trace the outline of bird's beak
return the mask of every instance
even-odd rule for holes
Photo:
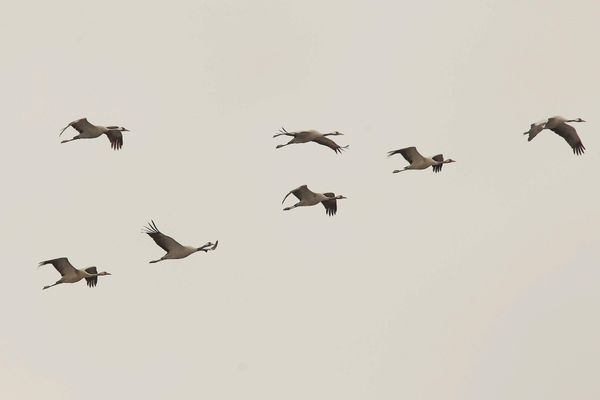
[[[123,130],[123,131],[127,132],[131,131],[127,129],[125,127]]]
[[[107,275],[112,275],[112,273],[107,272]]]

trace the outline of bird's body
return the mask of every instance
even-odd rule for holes
[[[159,231],[154,221],[151,221],[145,229],[146,229],[145,233],[149,235],[154,240],[157,245],[167,252],[164,256],[156,260],[150,261],[150,263],[154,263],[165,260],[172,259],[179,259],[187,257],[192,254],[201,251],[207,252],[211,250],[215,250],[218,244],[218,239],[215,243],[209,242],[199,248],[190,246],[183,246],[175,240]]]
[[[272,137],[276,137],[284,135],[294,137],[286,144],[277,145],[276,148],[280,148],[292,144],[296,144],[314,142],[329,147],[336,153],[340,153],[349,146],[340,146],[326,136],[333,136],[344,135],[341,133],[336,131],[331,133],[327,133],[323,134],[315,130],[311,130],[295,132],[289,132],[282,128],[279,133]]]
[[[432,157],[425,157],[420,154],[414,146],[388,152],[388,157],[396,154],[400,154],[411,164],[400,170],[394,170],[393,173],[396,173],[408,170],[422,170],[431,167],[435,173],[440,172],[442,168],[443,164],[455,162],[453,159],[444,159],[442,154],[439,154]]]
[[[54,284],[42,288],[46,289],[59,284],[66,283],[76,283],[83,279],[86,280],[88,287],[93,287],[97,286],[98,276],[112,275],[107,272],[102,272],[98,273],[96,267],[90,267],[82,269],[76,269],[69,261],[66,257],[39,262],[39,266],[50,264],[61,274],[61,279]]]
[[[580,155],[585,152],[585,148],[575,128],[567,123],[570,122],[586,122],[580,118],[570,120],[560,116],[554,116],[542,121],[531,124],[529,131],[523,133],[528,136],[528,142],[534,139],[538,133],[545,129],[551,130],[558,135],[564,138],[566,142],[570,145],[575,155]]]
[[[65,143],[79,139],[92,139],[97,138],[103,135],[107,136],[113,149],[118,151],[123,145],[123,141],[122,132],[129,131],[125,128],[116,126],[110,126],[106,127],[92,124],[85,118],[80,119],[72,122],[62,129],[59,136],[69,127],[72,127],[80,133],[72,138],[73,139],[64,140],[60,143]]]
[[[283,199],[282,205],[290,194],[292,194],[300,201],[292,206],[284,208],[284,210],[289,210],[298,207],[307,206],[311,206],[322,203],[326,210],[327,215],[332,216],[336,214],[337,210],[337,199],[346,199],[346,197],[329,192],[325,193],[316,193],[308,189],[307,185],[303,185],[289,192]]]

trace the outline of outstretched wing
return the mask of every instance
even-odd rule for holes
[[[90,287],[94,287],[96,286],[98,281],[98,277],[96,276],[92,277],[87,277],[85,278],[87,286]],[[91,267],[86,269],[85,270],[85,271],[91,274],[96,274],[98,273],[96,267]]]
[[[88,131],[97,129],[96,127],[87,120],[87,118],[81,118],[81,119],[74,121],[70,123],[64,128],[60,131],[59,137],[68,127],[72,127],[78,131],[79,133],[83,133],[84,131]]]
[[[123,144],[123,137],[121,131],[110,130],[106,132],[106,136],[107,136],[110,142],[111,146],[114,150],[118,150],[122,148]]]
[[[330,216],[332,216],[336,214],[337,210],[337,201],[335,198],[335,194],[330,192],[322,194],[326,196],[331,198],[333,199],[322,201],[322,203],[326,210],[326,214]]]
[[[318,136],[311,141],[313,141],[319,144],[326,146],[330,148],[336,152],[341,154],[343,150],[347,148],[349,146],[340,146],[332,140],[325,136],[321,135],[319,136]]]
[[[444,161],[443,155],[442,154],[438,154],[431,158],[435,161],[440,162],[440,163]],[[432,168],[435,174],[436,173],[441,172],[443,164],[438,164],[440,165],[433,165]]]
[[[160,232],[157,227],[155,223],[151,219],[151,221],[145,229],[146,229],[145,233],[149,235],[155,242],[159,246],[165,251],[169,252],[179,247],[182,247],[182,245],[172,238]]]
[[[574,127],[565,123],[562,123],[551,129],[554,132],[565,139],[570,146],[572,147],[574,154],[579,155],[583,154],[585,150],[584,146]]]
[[[413,147],[409,147],[397,150],[389,151],[388,153],[388,157],[397,154],[401,154],[406,160],[407,161],[412,164],[416,161],[425,158],[417,151],[416,147],[412,146]]]
[[[76,268],[72,265],[66,257],[43,261],[39,263],[39,266],[50,264],[52,264],[57,271],[63,276],[77,272]]]
[[[302,200],[302,198],[306,198],[309,196],[314,195],[314,193],[308,189],[307,185],[303,185],[299,187],[295,189],[294,189],[287,194],[286,195],[283,200],[282,203],[283,204],[288,196],[291,194],[295,194],[294,195],[298,200]]]
[[[524,135],[528,135],[528,141],[532,141],[534,137],[545,128],[547,121],[546,119],[546,121],[542,121],[531,124],[530,129],[529,131],[525,132],[524,131]]]

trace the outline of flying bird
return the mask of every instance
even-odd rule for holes
[[[325,208],[327,215],[332,216],[336,214],[337,210],[337,199],[346,199],[346,197],[342,195],[336,195],[332,192],[322,193],[316,193],[308,189],[307,185],[303,185],[289,192],[283,199],[282,205],[290,194],[292,194],[299,200],[299,202],[289,207],[283,208],[284,211],[293,209],[293,208],[305,206],[311,206],[322,203]]]
[[[575,128],[566,122],[585,122],[583,119],[579,118],[569,120],[563,117],[555,116],[542,121],[531,124],[530,130],[524,133],[524,135],[528,135],[528,141],[530,141],[540,132],[545,129],[549,129],[565,139],[568,144],[569,144],[576,155],[581,155],[585,152],[585,148]]]
[[[274,138],[282,135],[294,137],[288,143],[275,146],[277,149],[291,144],[306,143],[311,141],[329,147],[337,153],[341,153],[345,149],[349,147],[348,145],[344,146],[340,146],[326,136],[333,136],[344,135],[337,131],[323,134],[314,130],[295,132],[289,132],[282,127],[279,132],[281,132],[273,136]]]
[[[59,135],[60,136],[67,128],[72,127],[80,133],[72,138],[73,139],[64,140],[60,143],[65,143],[79,139],[90,139],[97,138],[103,135],[103,134],[107,136],[113,149],[118,151],[123,145],[123,139],[122,132],[128,132],[129,130],[123,127],[115,126],[108,126],[108,127],[93,125],[85,117],[68,124],[65,128],[62,129]]]
[[[48,264],[52,264],[57,271],[61,274],[61,279],[56,282],[55,284],[42,287],[45,289],[64,283],[75,283],[85,278],[88,287],[95,287],[97,284],[98,276],[102,276],[111,275],[111,273],[103,272],[98,273],[96,267],[94,266],[82,269],[76,269],[69,261],[66,257],[65,257],[39,262],[39,266]]]
[[[148,234],[155,242],[160,247],[168,253],[156,260],[150,261],[150,263],[155,263],[163,260],[172,259],[179,259],[184,258],[196,252],[201,251],[207,252],[213,250],[215,250],[218,244],[218,240],[213,244],[212,242],[208,242],[204,245],[198,248],[197,247],[185,246],[182,245],[172,238],[160,232],[153,220],[151,221],[145,229],[144,233]]]
[[[400,154],[411,164],[400,170],[394,170],[393,173],[397,173],[408,170],[423,170],[431,166],[435,174],[441,171],[443,164],[456,162],[452,159],[444,159],[443,155],[439,154],[432,157],[425,157],[420,154],[415,146],[391,151],[388,152],[388,157],[396,154]]]

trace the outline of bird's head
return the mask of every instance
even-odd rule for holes
[[[456,162],[456,161],[452,159],[449,159],[444,162],[448,163],[452,163]]]
[[[105,276],[112,275],[111,273],[103,271],[104,272],[101,272],[97,275],[100,276]]]
[[[578,118],[573,121],[574,122],[587,122],[581,118]]]
[[[119,127],[119,131],[125,132],[129,132],[129,130],[127,128],[123,127]]]
[[[342,135],[344,134],[338,131],[335,131],[331,134],[335,136]]]
[[[334,198],[339,199],[346,199],[348,198],[343,195],[338,195]]]

